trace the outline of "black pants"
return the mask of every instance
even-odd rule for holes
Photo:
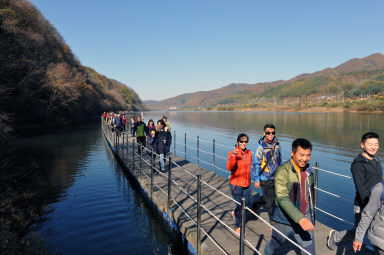
[[[146,145],[146,137],[144,136],[142,137],[137,137],[138,149],[139,154],[141,150],[140,144],[141,142],[141,145],[145,147]]]
[[[271,219],[271,217],[273,210],[275,199],[275,191],[274,182],[273,180],[267,181],[260,180],[260,183],[263,193],[266,204],[266,208],[269,216]]]

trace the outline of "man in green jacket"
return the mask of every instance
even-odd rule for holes
[[[293,235],[298,244],[311,254],[316,254],[314,242],[314,219],[313,215],[314,209],[313,198],[314,192],[312,167],[308,164],[311,157],[312,145],[309,141],[303,138],[298,138],[292,144],[291,159],[287,161],[277,169],[274,182],[276,195],[275,204],[271,218],[272,226],[287,236]],[[267,243],[264,250],[264,255],[270,255],[284,243],[285,238],[276,231],[272,229],[272,237]]]

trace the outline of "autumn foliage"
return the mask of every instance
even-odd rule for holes
[[[67,124],[97,115],[104,111],[127,109],[140,110],[144,107],[139,97],[132,89],[114,80],[109,79],[90,68],[82,66],[58,32],[54,28],[31,3],[25,0],[0,0],[0,95],[1,99],[0,108],[0,126],[12,127],[17,129],[22,128],[41,127],[45,125]],[[5,130],[1,130],[0,135],[4,136]]]

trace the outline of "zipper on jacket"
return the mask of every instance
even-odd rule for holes
[[[312,202],[312,198],[311,189],[310,185],[309,180],[311,174],[310,173],[307,177],[306,182],[307,180],[308,187],[307,189],[309,193],[309,204],[310,202],[309,208],[311,212],[310,213],[313,224],[315,224],[314,213],[314,206]]]
[[[245,151],[243,151],[244,165],[245,169],[244,167],[245,171],[245,181],[244,186],[246,186],[247,180],[247,175],[246,160],[246,155]]]

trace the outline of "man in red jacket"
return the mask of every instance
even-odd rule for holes
[[[241,203],[241,198],[244,197],[246,202],[247,207],[251,208],[252,202],[251,175],[252,152],[246,148],[249,138],[246,134],[242,133],[238,135],[237,142],[237,147],[228,154],[227,165],[227,169],[231,171],[230,180],[230,189],[233,199],[240,203]],[[232,214],[235,218],[235,228],[237,233],[240,234],[241,214],[240,205],[236,204],[236,208]]]

